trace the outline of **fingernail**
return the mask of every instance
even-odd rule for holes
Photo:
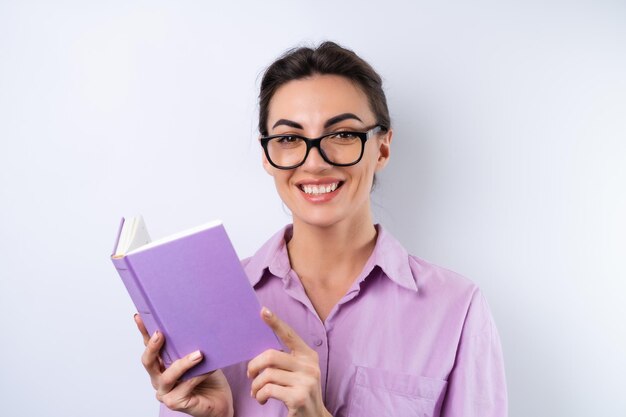
[[[267,318],[271,318],[273,314],[267,307],[264,307],[263,310],[262,314]]]
[[[158,343],[160,337],[160,333],[157,329],[157,331],[155,331],[151,338],[151,342],[156,344],[157,343]]]
[[[202,356],[201,352],[199,350],[194,352],[189,356],[190,360],[195,361],[199,360]]]
[[[138,315],[138,313],[135,313],[133,316],[133,317],[135,320]]]
[[[253,399],[254,397],[254,395],[252,389],[250,392],[250,395]]]

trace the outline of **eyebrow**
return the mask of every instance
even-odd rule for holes
[[[344,113],[333,117],[327,120],[324,124],[324,128],[327,128],[333,125],[345,120],[352,119],[356,120],[362,123],[362,121],[359,117],[352,113]],[[278,126],[283,125],[294,128],[299,129],[303,129],[302,125],[296,122],[286,119],[280,119],[272,126],[272,130]]]
[[[286,119],[280,119],[272,126],[272,130],[278,126],[283,125],[298,129],[303,129],[302,125],[296,122]]]
[[[357,120],[362,123],[362,120],[354,114],[350,113],[345,113],[338,115],[331,118],[326,121],[323,128],[327,128],[333,125],[345,120],[352,119]]]

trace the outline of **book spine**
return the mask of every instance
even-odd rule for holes
[[[152,336],[157,329],[166,336],[168,333],[159,317],[155,313],[156,309],[153,309],[149,299],[146,294],[129,261],[126,257],[112,257],[112,261],[130,296],[149,334]],[[167,339],[161,351],[161,357],[167,368],[173,361],[180,358],[173,346]]]

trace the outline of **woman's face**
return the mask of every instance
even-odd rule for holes
[[[348,167],[333,166],[322,159],[317,149],[311,149],[304,164],[295,169],[281,170],[271,166],[264,155],[264,168],[274,179],[277,190],[281,198],[291,211],[295,221],[323,227],[332,226],[341,222],[355,225],[360,221],[371,221],[369,199],[374,173],[384,167],[388,161],[392,131],[372,135],[366,142],[362,160],[355,165]],[[337,131],[365,131],[375,126],[377,121],[369,106],[368,99],[361,89],[344,77],[333,75],[315,75],[308,78],[290,81],[279,88],[270,101],[268,119],[268,135],[296,134],[316,139],[326,133]]]

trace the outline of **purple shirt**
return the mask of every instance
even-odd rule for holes
[[[305,292],[296,273],[291,269],[285,241],[289,239],[292,229],[289,225],[264,244],[254,256],[242,262],[260,301],[290,325],[319,356],[324,404],[334,417],[409,417],[502,417],[507,415],[506,385],[500,341],[486,301],[477,286],[464,277],[410,255],[396,239],[379,226],[376,245],[362,272],[345,295],[332,310],[324,323],[320,320]],[[250,397],[250,381],[246,376],[246,362],[223,369],[233,391],[235,417],[286,416],[286,409],[281,402],[272,399],[262,406]],[[177,415],[163,406],[161,416]]]

